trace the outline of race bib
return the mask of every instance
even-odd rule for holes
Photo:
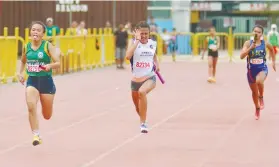
[[[217,49],[217,45],[211,44],[210,46],[209,44],[209,49]]]
[[[263,59],[251,59],[250,62],[252,64],[262,64],[263,63]]]
[[[150,68],[151,67],[149,62],[137,62],[136,65],[137,68]]]
[[[30,72],[40,72],[41,70],[39,67],[39,65],[29,65],[31,64],[27,65],[27,71]]]

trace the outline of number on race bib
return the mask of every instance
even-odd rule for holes
[[[137,62],[136,65],[136,67],[141,68],[149,68],[150,67],[150,63],[148,62]]]
[[[251,64],[262,64],[263,63],[263,59],[252,59],[250,60]]]
[[[39,65],[28,65],[27,68],[28,72],[40,72],[41,71],[39,67]]]

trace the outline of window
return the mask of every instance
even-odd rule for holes
[[[148,11],[148,15],[150,16],[154,16],[152,17],[162,19],[167,19],[171,18],[171,12],[172,14],[171,8],[172,6],[171,1],[159,1],[151,0],[153,1],[149,1]]]

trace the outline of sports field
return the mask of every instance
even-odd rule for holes
[[[0,167],[121,167],[271,167],[279,167],[279,135],[278,131],[279,123],[279,112],[277,104],[279,97],[279,83],[277,79],[278,75],[269,67],[269,74],[265,84],[265,101],[266,107],[262,112],[260,120],[254,120],[254,108],[249,87],[247,82],[245,64],[238,61],[231,63],[221,60],[217,67],[217,84],[207,84],[207,61],[202,61],[182,60],[175,63],[168,61],[161,62],[161,72],[167,82],[164,86],[158,80],[156,89],[148,95],[148,120],[151,131],[147,134],[140,134],[139,119],[135,111],[130,94],[130,83],[131,73],[128,65],[125,70],[117,70],[113,67],[108,67],[55,77],[57,93],[54,105],[54,113],[52,119],[48,121],[44,120],[40,114],[40,127],[43,140],[43,144],[36,147],[32,146],[32,135],[29,125],[24,93],[24,86],[17,84],[0,85],[0,129],[1,133],[0,142]],[[41,112],[41,106],[37,112]]]

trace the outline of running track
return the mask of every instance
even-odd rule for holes
[[[149,134],[139,134],[139,121],[134,109],[130,96],[130,72],[128,68],[124,71],[118,70],[113,67],[109,67],[62,76],[55,77],[57,92],[54,109],[54,114],[51,120],[47,121],[42,119],[39,105],[40,124],[43,140],[43,144],[37,147],[31,146],[32,138],[29,126],[24,96],[24,87],[19,84],[0,85],[0,166],[7,167],[141,167],[273,167],[279,167],[279,135],[278,131],[279,121],[278,101],[279,97],[279,84],[276,80],[277,75],[270,67],[269,76],[266,85],[265,97],[266,107],[259,122],[254,119],[254,108],[252,104],[251,93],[247,84],[245,68],[245,63],[229,63],[223,62],[219,64],[217,84],[210,84],[206,83],[207,75],[207,62],[187,62],[161,63],[161,70],[166,80],[165,86],[158,82],[157,87],[148,97],[149,101],[149,109],[148,116],[151,129]]]

